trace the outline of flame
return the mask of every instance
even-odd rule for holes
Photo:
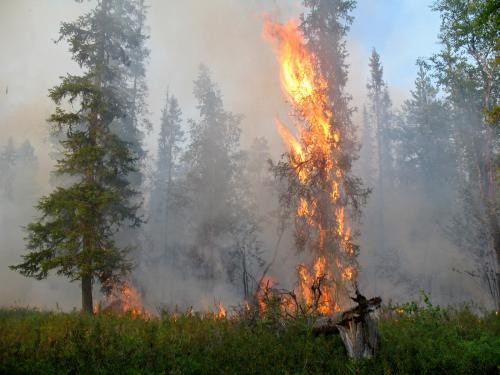
[[[313,275],[305,264],[299,264],[297,269],[299,280],[299,293],[301,296],[304,303],[309,307],[316,307],[321,314],[327,315],[340,310],[340,308],[334,301],[332,296],[335,289],[331,284],[331,273],[328,269],[328,263],[326,257],[320,256],[315,259],[312,269],[314,271]]]
[[[107,307],[103,310],[118,313],[129,314],[134,318],[149,318],[153,315],[148,310],[143,307],[142,299],[138,291],[126,281],[121,282],[121,283],[114,285],[110,294],[106,299]]]
[[[298,22],[292,19],[284,25],[275,23],[266,18],[264,25],[264,37],[277,45],[277,52],[281,65],[281,82],[284,93],[295,108],[299,108],[300,115],[304,118],[309,126],[309,130],[298,125],[296,126],[301,134],[298,138],[276,118],[276,122],[279,134],[294,156],[293,161],[295,167],[299,167],[301,163],[307,161],[309,154],[319,151],[325,154],[329,152],[331,142],[337,143],[341,140],[338,132],[332,130],[330,125],[332,113],[328,108],[326,90],[328,86],[326,80],[316,72],[316,62],[314,56],[305,46],[304,39],[298,28]],[[298,168],[300,181],[305,183],[309,176],[308,169]]]
[[[256,295],[257,303],[259,310],[259,314],[265,314],[268,309],[268,300],[270,296],[270,291],[273,285],[273,280],[269,276],[265,276],[259,283],[258,291]]]
[[[312,286],[314,279],[306,265],[302,264],[297,267],[297,271],[299,278],[299,286],[300,290],[304,303],[308,306],[313,306],[313,293]]]
[[[354,269],[350,266],[346,266],[342,273],[342,277],[346,280],[352,280],[352,279],[354,275]]]
[[[300,198],[300,201],[299,206],[297,210],[297,215],[300,217],[307,217],[309,213],[309,210],[307,200],[303,199],[305,198]]]
[[[226,309],[222,303],[219,303],[218,307],[218,311],[215,314],[215,318],[218,319],[222,319],[227,317],[227,313]]]
[[[298,175],[301,182],[305,182],[307,178],[307,171],[301,167],[305,160],[305,155],[301,145],[299,141],[291,131],[277,119],[275,119],[276,126],[279,133],[281,137],[288,146],[291,153],[291,157],[294,161],[294,165],[298,171]]]
[[[345,194],[341,188],[344,176],[341,164],[336,156],[342,145],[341,132],[333,126],[334,108],[328,96],[328,82],[321,73],[316,57],[307,47],[297,20],[292,19],[284,24],[274,22],[267,17],[264,21],[263,36],[273,45],[280,64],[280,79],[282,90],[294,110],[293,131],[279,120],[275,120],[278,132],[289,151],[288,162],[297,175],[298,182],[306,188],[319,175],[325,194],[319,193],[299,197],[296,209],[297,218],[308,225],[316,235],[313,240],[317,241],[314,252],[314,258],[309,266],[305,264],[298,264],[297,269],[299,285],[299,293],[304,303],[309,306],[314,305],[321,314],[330,314],[340,309],[339,302],[335,300],[338,294],[337,286],[339,282],[353,281],[357,271],[348,263],[355,255],[351,241],[351,234],[342,199]],[[324,216],[334,216],[326,211],[328,207],[336,207],[332,210],[335,217],[332,221]],[[326,207],[324,202],[325,197],[330,200]],[[325,220],[330,220],[330,225],[325,224]]]

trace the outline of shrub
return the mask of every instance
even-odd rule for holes
[[[24,309],[0,309],[0,373],[13,374],[50,374],[54,373],[103,374],[256,374],[277,373],[300,374],[339,374],[362,373],[373,374],[454,373],[458,374],[487,373],[498,373],[500,353],[500,318],[493,313],[480,317],[465,309],[443,309],[432,306],[421,308],[415,306],[408,310],[401,306],[392,308],[380,321],[382,347],[377,357],[368,361],[352,362],[347,359],[343,345],[338,336],[313,336],[310,331],[310,320],[305,317],[289,320],[277,327],[275,320],[259,319],[249,324],[242,318],[214,319],[212,314],[187,314],[175,316],[164,314],[160,317],[146,320],[108,314],[87,316],[76,313],[55,313]]]

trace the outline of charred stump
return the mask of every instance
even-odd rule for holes
[[[357,303],[357,306],[345,311],[336,314],[332,316],[328,316],[317,319],[313,326],[313,332],[315,335],[324,334],[334,334],[339,333],[342,340],[346,348],[348,356],[353,359],[369,358],[373,357],[378,349],[380,343],[377,322],[374,316],[375,310],[379,308],[381,303],[381,297],[376,297],[368,300],[356,290],[356,297],[351,299]]]

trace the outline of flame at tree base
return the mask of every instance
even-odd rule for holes
[[[127,315],[133,318],[148,319],[154,315],[149,310],[144,307],[142,299],[138,291],[126,281],[124,281],[113,286],[111,291],[104,301],[104,307],[101,307],[101,304],[94,308],[94,313],[110,313],[120,315]]]
[[[299,249],[307,249],[312,256],[310,263],[299,264],[296,269],[298,277],[298,289],[293,291],[283,303],[287,306],[291,297],[307,308],[311,307],[321,314],[331,314],[341,309],[341,304],[348,302],[348,292],[357,277],[356,256],[345,209],[348,202],[345,190],[345,175],[342,150],[342,133],[334,127],[334,105],[328,97],[328,82],[321,73],[316,56],[307,48],[304,37],[300,30],[298,21],[292,19],[284,24],[274,22],[268,17],[264,21],[264,38],[274,45],[280,66],[280,78],[282,90],[293,109],[293,121],[295,129],[291,129],[276,118],[277,130],[288,149],[285,161],[280,162],[276,168],[281,177],[286,177],[289,184],[289,192],[286,201],[295,206],[295,234]]]
[[[266,19],[264,23],[264,37],[274,45],[280,66],[280,78],[282,89],[293,109],[293,127],[288,126],[276,118],[277,130],[288,150],[285,161],[280,162],[276,168],[280,176],[288,179],[290,196],[286,200],[295,211],[295,233],[298,249],[307,250],[310,260],[296,266],[298,285],[296,289],[289,291],[274,289],[272,278],[262,278],[255,296],[255,311],[263,316],[276,306],[286,315],[312,312],[324,315],[332,314],[348,307],[349,296],[357,277],[356,248],[353,244],[347,207],[352,207],[353,203],[347,195],[346,188],[353,181],[347,181],[346,172],[351,166],[346,166],[343,144],[346,134],[335,126],[335,107],[328,95],[328,82],[321,73],[317,57],[307,47],[296,20],[282,24]],[[135,289],[126,284],[114,291],[108,300],[109,309],[139,317],[152,315],[142,307],[141,298]],[[228,316],[225,306],[220,303],[210,315],[215,319],[224,319]],[[245,307],[247,313],[251,309]]]

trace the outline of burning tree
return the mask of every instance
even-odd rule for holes
[[[361,181],[351,174],[351,166],[357,152],[351,116],[352,111],[348,106],[349,98],[343,95],[342,90],[345,83],[344,45],[342,40],[346,27],[340,30],[332,40],[337,44],[330,46],[324,45],[326,39],[314,39],[318,32],[313,27],[323,27],[336,33],[328,24],[317,26],[313,18],[324,17],[324,21],[337,22],[341,14],[333,14],[333,18],[328,18],[323,12],[339,12],[331,5],[311,4],[306,0],[305,5],[311,5],[311,13],[302,16],[302,27],[295,19],[282,24],[266,19],[263,34],[273,43],[280,62],[282,88],[293,109],[294,131],[276,119],[276,127],[289,150],[274,168],[276,175],[287,180],[289,188],[281,197],[284,204],[295,209],[295,236],[297,249],[308,251],[312,256],[311,263],[297,265],[300,288],[300,297],[306,305],[315,307],[322,314],[331,314],[350,304],[349,295],[353,290],[358,271],[358,247],[353,241],[352,224],[360,217],[360,210],[369,192],[362,188]],[[336,54],[334,59],[327,55],[332,51]]]

